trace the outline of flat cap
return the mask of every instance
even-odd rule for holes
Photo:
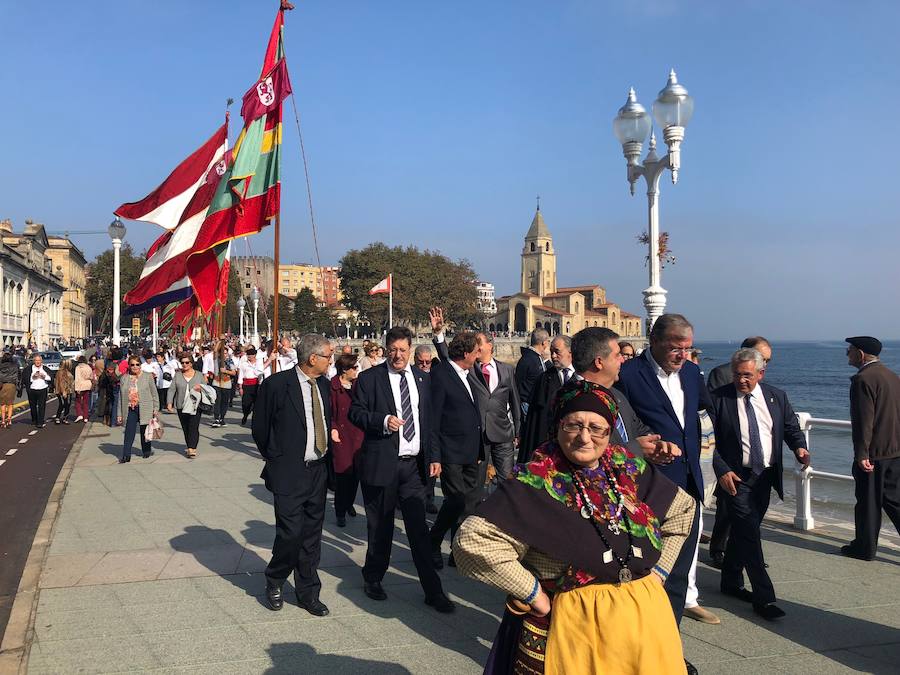
[[[845,341],[866,354],[874,356],[878,356],[882,350],[882,343],[876,338],[869,336],[855,336],[846,338]]]

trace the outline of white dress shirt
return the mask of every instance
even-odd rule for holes
[[[772,431],[773,421],[760,386],[758,383],[750,393],[752,406],[756,417],[762,450],[763,461],[765,468],[770,466],[773,447],[773,436]],[[745,395],[737,391],[737,409],[739,421],[742,450],[742,465],[750,468],[750,442],[748,420],[746,409]]]
[[[569,378],[575,375],[573,366],[569,365],[562,368],[557,369],[558,377],[561,384],[565,384]]]
[[[313,414],[312,387],[317,386],[315,380],[311,379],[301,369],[297,368],[295,370],[299,378],[305,415],[306,437],[304,459],[307,462],[316,460],[321,458],[315,453],[315,432]],[[329,431],[326,421],[324,407],[324,401],[319,390],[319,395],[322,411],[322,424],[327,438]],[[328,449],[323,447],[322,451],[323,453]]]
[[[676,371],[670,374],[657,364],[651,353],[649,348],[644,351],[659,381],[673,408],[680,425],[683,430],[685,427],[685,400],[680,378],[680,371]]]
[[[419,415],[419,392],[409,365],[404,370],[398,371],[388,367],[389,382],[394,400],[397,418],[403,419],[402,404],[400,385],[400,378],[405,377],[410,393],[410,402],[415,430],[415,434],[411,440],[407,440],[403,434],[403,425],[399,431],[399,456],[415,456],[419,454],[421,429]],[[388,427],[389,414],[383,421],[383,430],[386,435],[392,434]]]
[[[258,385],[264,378],[264,370],[261,360],[257,354],[256,361],[252,363],[247,359],[242,359],[238,371],[238,384],[242,385],[245,379],[256,379]]]
[[[210,373],[215,375],[216,373],[214,362],[214,357],[212,352],[207,352],[202,358],[202,367],[203,375],[205,376]]]
[[[278,370],[281,371],[287,370],[298,365],[297,351],[293,349],[289,349],[285,354],[278,354]]]
[[[156,380],[156,387],[159,389],[167,389],[171,386],[172,380],[165,380],[163,376],[165,373],[169,373],[174,378],[174,371],[169,363],[160,364],[156,361],[153,365],[153,369],[152,373]]]
[[[471,400],[474,401],[474,397],[469,383],[467,378],[469,373],[469,371],[460,367],[453,360],[448,360],[449,363],[454,371],[461,380],[467,391]]]
[[[493,358],[486,366],[489,373],[489,390],[492,394],[499,384],[499,372],[496,363]],[[480,372],[484,373],[484,367],[480,362],[476,362],[475,366]]]

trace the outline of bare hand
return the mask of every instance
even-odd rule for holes
[[[737,492],[737,484],[742,482],[739,476],[733,471],[729,471],[719,478],[719,484],[726,492],[732,496],[735,496]]]
[[[514,447],[518,448],[519,446],[520,440],[518,436],[517,436],[513,438]]]
[[[170,405],[166,407],[169,412],[174,412],[174,407]]]
[[[194,385],[193,390],[198,392],[202,390],[202,386],[198,384],[196,385]]]
[[[804,466],[802,470],[806,470],[809,467],[811,459],[810,454],[806,448],[799,448],[796,453],[797,461]]]
[[[541,617],[545,616],[551,611],[551,600],[544,590],[540,588],[537,595],[531,604],[531,614]]]
[[[443,332],[444,328],[444,317],[442,308],[436,306],[429,309],[429,317],[431,324],[433,333],[436,334]]]
[[[123,421],[123,418],[120,416],[118,416],[117,419],[118,424],[121,425]]]
[[[338,430],[336,429],[332,429],[331,434],[332,441],[336,443],[340,443],[341,442]]]
[[[680,457],[682,453],[679,447],[673,443],[661,440],[661,436],[656,434],[637,437],[637,439],[646,459],[656,464],[668,464],[674,461],[674,457]]]
[[[874,471],[874,465],[870,459],[863,459],[858,461],[858,467],[865,472],[870,473]]]
[[[389,416],[387,421],[387,425],[390,432],[397,432],[400,428],[405,422],[401,419],[395,416]]]
[[[438,477],[441,473],[441,464],[438,462],[433,462],[429,464],[429,477]]]

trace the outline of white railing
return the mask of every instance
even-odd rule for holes
[[[812,513],[812,481],[814,477],[831,480],[850,482],[854,480],[852,476],[815,470],[810,465],[809,469],[795,469],[796,507],[794,522],[794,528],[806,531],[814,529],[815,523]],[[810,449],[810,432],[814,427],[851,430],[851,422],[846,420],[839,420],[813,417],[808,413],[800,412],[798,416],[801,429],[806,437],[807,449]]]

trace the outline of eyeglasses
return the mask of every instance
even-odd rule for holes
[[[192,362],[188,360],[184,360],[180,362],[183,365],[191,365],[192,363]]]
[[[591,437],[594,438],[604,438],[609,437],[611,431],[610,427],[603,427],[594,424],[586,426],[580,423],[574,422],[568,422],[562,424],[560,428],[567,433],[576,434],[580,434],[586,429],[588,430]]]
[[[690,354],[694,349],[693,345],[689,347],[681,348],[676,347],[667,349],[667,353],[672,355],[683,354]]]
[[[129,367],[140,367],[141,364],[139,363],[131,363],[130,362]]]

